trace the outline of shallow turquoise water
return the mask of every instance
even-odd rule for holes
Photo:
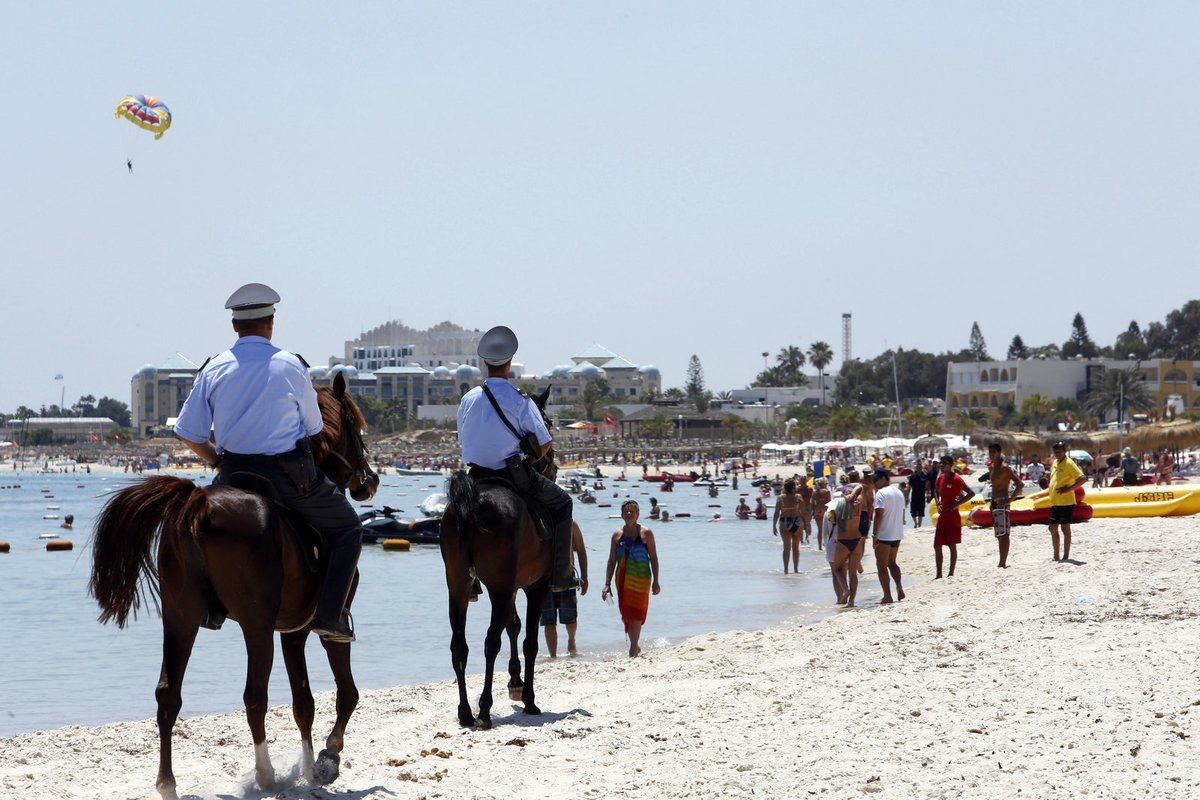
[[[5,471],[0,473],[0,535],[13,549],[0,560],[0,736],[67,725],[150,718],[156,713],[153,693],[160,666],[161,624],[152,611],[122,630],[96,623],[98,608],[86,593],[90,567],[89,532],[106,496],[136,478],[122,474],[47,474]],[[614,482],[598,493],[601,506],[576,504],[576,514],[587,543],[592,591],[580,598],[579,645],[582,658],[622,652],[626,646],[618,611],[599,600],[610,534],[621,524],[615,518],[620,500],[632,495],[648,507],[648,495],[658,496],[669,510],[697,515],[663,524],[647,520],[658,540],[663,592],[651,600],[642,647],[662,646],[697,633],[768,627],[829,610],[832,597],[822,552],[804,550],[800,576],[782,575],[779,540],[772,537],[770,522],[731,519],[737,494],[725,489],[716,501],[702,489],[679,483],[673,493],[660,493],[654,484]],[[353,650],[355,676],[360,686],[376,688],[451,679],[446,596],[440,554],[435,546],[416,547],[404,554],[366,545],[360,564],[362,579],[354,610],[359,639]],[[238,625],[230,621],[220,632],[201,630],[185,679],[183,716],[240,710],[246,659]],[[442,488],[437,477],[385,475],[373,504],[397,506],[412,514],[423,497]],[[482,672],[487,596],[469,611],[470,672]],[[317,692],[334,688],[322,651],[314,636],[309,643],[310,679]],[[277,651],[271,685],[271,704],[289,702],[282,659]],[[47,552],[39,534],[60,532],[74,540],[72,552]],[[59,531],[59,520],[42,517],[75,514],[74,531]],[[726,520],[708,522],[717,501]],[[559,626],[560,652],[566,648],[565,631]],[[864,581],[864,593],[870,596],[871,581]]]

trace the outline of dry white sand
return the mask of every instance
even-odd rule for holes
[[[181,795],[197,797],[365,798],[420,797],[859,797],[1183,798],[1200,796],[1196,740],[1200,701],[1200,585],[1196,519],[1097,520],[1077,527],[1073,564],[1052,563],[1045,528],[1018,528],[1008,571],[995,569],[995,544],[990,532],[967,532],[956,578],[933,582],[929,530],[910,534],[900,552],[901,565],[924,581],[897,605],[845,611],[815,625],[695,637],[635,660],[618,656],[587,662],[566,659],[538,664],[540,717],[527,717],[498,690],[492,731],[464,731],[456,725],[454,682],[365,692],[348,730],[341,778],[324,790],[293,782],[264,793],[252,785],[253,752],[242,714],[186,719],[175,730],[175,767]],[[150,721],[88,728],[70,727],[0,740],[0,797],[75,798],[153,797],[158,752],[155,725]],[[267,718],[276,770],[284,779],[299,753],[289,708],[278,707]],[[333,717],[331,695],[318,700],[318,745]],[[646,636],[654,636],[654,604],[670,602],[666,593],[651,602]],[[483,681],[473,675],[469,690],[476,699]],[[241,679],[230,677],[229,694],[241,693]],[[273,700],[280,701],[287,687],[273,686]]]

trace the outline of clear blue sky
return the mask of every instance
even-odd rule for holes
[[[85,392],[129,401],[129,379],[140,366],[181,352],[198,362],[232,343],[224,298],[243,282],[263,281],[281,292],[275,340],[316,364],[342,352],[343,341],[392,318],[420,328],[447,319],[478,329],[505,322],[521,335],[520,361],[541,372],[596,340],[633,361],[660,365],[666,385],[681,385],[689,355],[701,357],[710,389],[742,388],[762,368],[761,352],[824,338],[839,351],[841,313],[854,314],[854,355],[867,358],[893,346],[937,351],[964,347],[976,319],[995,355],[1019,332],[1029,345],[1065,341],[1077,310],[1103,345],[1135,319],[1144,325],[1196,296],[1194,262],[1200,239],[1199,6],[1193,3],[702,3],[53,3],[8,3],[0,38],[3,155],[4,367],[0,411],[58,402],[62,372],[68,405]],[[157,143],[112,118],[116,100],[128,93],[155,94],[171,105],[175,126]],[[123,164],[132,138],[135,173]]]

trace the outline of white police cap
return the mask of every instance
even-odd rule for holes
[[[233,319],[256,319],[271,316],[276,312],[274,304],[280,301],[279,294],[265,284],[257,283],[250,283],[238,288],[228,299],[224,308],[232,310]]]
[[[503,365],[511,360],[518,347],[518,341],[514,332],[506,326],[495,326],[486,332],[481,338],[477,350],[479,357],[487,364],[493,366]]]

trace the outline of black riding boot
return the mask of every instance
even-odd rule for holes
[[[354,578],[361,545],[355,544],[334,548],[330,553],[328,566],[318,599],[312,630],[325,641],[340,642],[355,642],[355,636],[351,627],[342,621],[343,612]]]
[[[554,527],[553,556],[553,565],[550,583],[550,591],[564,591],[577,588],[579,584],[573,573],[571,559],[572,532],[570,519],[556,523]]]

